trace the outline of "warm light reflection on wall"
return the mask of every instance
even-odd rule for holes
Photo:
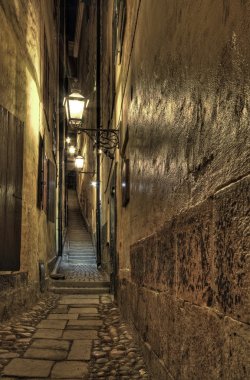
[[[26,111],[26,122],[29,133],[29,138],[31,138],[31,142],[33,139],[37,139],[38,135],[37,131],[39,130],[39,125],[41,121],[38,116],[40,113],[40,101],[37,89],[37,87],[27,68],[26,70],[26,106],[27,104]]]

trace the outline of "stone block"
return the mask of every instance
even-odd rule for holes
[[[49,314],[47,318],[50,320],[74,320],[78,319],[79,314],[68,313],[66,314]]]
[[[67,359],[70,360],[90,360],[91,356],[92,340],[74,340],[70,351]]]
[[[32,342],[31,347],[34,348],[52,349],[55,350],[69,350],[70,344],[70,342],[65,340],[47,339],[36,339]]]
[[[47,360],[43,360],[25,359],[24,359],[19,358],[11,360],[4,369],[3,374],[7,376],[12,376],[30,378],[40,378],[49,377],[50,372],[52,367],[54,363],[55,362]]]
[[[88,364],[84,362],[80,361],[63,361],[65,362],[60,362],[55,364],[55,366],[54,366],[51,374],[51,378],[68,379],[76,378],[77,379],[81,379],[85,378],[88,374]]]
[[[49,349],[32,348],[28,348],[24,355],[25,358],[39,359],[58,360],[63,360],[67,358],[68,352],[63,350]]]
[[[50,320],[42,320],[37,326],[37,328],[44,329],[57,329],[61,330],[65,328],[67,321],[65,320],[52,320],[48,319]]]
[[[223,377],[225,380],[238,379],[236,380],[246,379],[250,379],[250,326],[244,323],[241,323],[230,318],[226,316],[225,321],[225,333],[224,356],[224,360]]]
[[[78,307],[82,307],[82,305],[85,305],[89,307],[89,305],[97,305],[99,304],[99,300],[98,299],[80,298],[67,298],[59,300],[59,304],[64,305],[81,305]]]
[[[130,252],[131,272],[131,280],[137,284],[142,286],[144,279],[144,274],[145,270],[144,267],[145,263],[144,256],[144,247],[143,245],[144,241],[137,243],[132,246]]]
[[[156,233],[152,235],[143,240],[143,253],[144,253],[142,257],[144,262],[143,263],[142,262],[144,271],[142,284],[147,287],[150,288],[155,288],[156,277],[156,273],[158,264],[157,251],[158,246],[157,245],[157,240]],[[138,264],[140,265],[140,261]],[[137,269],[138,271],[138,266]]]
[[[176,220],[174,228],[176,237],[177,265],[177,297],[200,305],[211,306],[215,305],[215,294],[213,276],[213,267],[212,212],[212,202],[209,200],[180,215]]]
[[[150,342],[152,349],[156,355],[160,358],[162,353],[161,351],[161,347],[159,343],[161,339],[160,330],[160,326],[163,321],[158,305],[159,305],[159,293],[148,289],[143,290],[145,294],[144,296],[146,300],[147,308],[146,330],[147,332],[143,337],[145,342]]]
[[[85,320],[69,320],[67,324],[67,327],[77,326],[81,328],[85,328],[87,329],[91,327],[97,328],[98,327],[102,326],[103,323],[102,320],[87,320],[83,319]]]
[[[136,283],[139,286],[144,286],[152,289],[161,290],[172,289],[174,285],[175,269],[175,252],[173,248],[174,244],[174,237],[168,224],[166,225],[161,230],[141,240],[132,246],[130,251],[131,271],[131,275],[132,281]]]
[[[214,214],[215,224],[214,228],[215,254],[214,263],[216,272],[215,275],[217,291],[217,297],[220,310],[240,321],[250,323],[250,226],[250,177],[248,177],[238,182],[217,193],[214,198]]]
[[[97,332],[93,330],[65,330],[63,334],[63,339],[75,340],[76,339],[86,339],[88,340],[93,339],[97,339]]]
[[[38,338],[51,339],[49,338],[54,339],[61,338],[63,330],[55,329],[37,329],[37,330],[33,336],[33,338]]]
[[[224,323],[222,318],[210,309],[194,305],[183,301],[179,301],[168,295],[161,294],[159,297],[160,320],[159,329],[161,356],[167,370],[172,374],[173,378],[180,379],[220,379],[223,371],[223,355],[224,333]]]
[[[167,370],[164,363],[153,351],[150,345],[140,340],[139,339],[139,344],[143,354],[144,359],[147,364],[147,367],[149,367],[153,379],[162,380],[174,380],[174,379],[171,374]]]
[[[93,308],[85,307],[87,308],[81,307],[70,307],[69,312],[69,313],[76,314],[74,313],[85,314],[92,314],[97,315],[98,313],[98,309],[94,307]]]
[[[133,321],[137,330],[144,340],[147,340],[148,325],[147,320],[147,298],[146,294],[145,289],[141,288],[137,288],[136,290],[138,295],[137,299],[138,301],[133,314]]]
[[[157,251],[157,261],[155,277],[155,288],[161,291],[168,291],[172,292],[175,290],[176,282],[176,261],[175,238],[173,232],[172,223],[165,223],[165,225],[158,231],[156,237]]]
[[[50,311],[52,312],[49,313],[54,314],[67,314],[68,312],[68,306],[63,305],[59,305],[58,307]]]

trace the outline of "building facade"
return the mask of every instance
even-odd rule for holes
[[[0,129],[1,148],[0,171],[1,179],[0,202],[0,246],[1,318],[8,316],[12,309],[31,303],[44,288],[45,279],[58,251],[58,213],[57,202],[58,196],[57,175],[59,167],[58,144],[59,139],[58,126],[59,78],[58,60],[60,15],[58,1],[13,1],[0,1],[0,50],[1,54],[0,65],[1,74],[0,87]]]

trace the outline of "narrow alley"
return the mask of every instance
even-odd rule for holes
[[[0,351],[0,358],[1,378],[8,379],[35,378],[56,379],[107,379],[111,380],[120,379],[149,379],[143,358],[128,325],[123,321],[113,297],[110,293],[110,284],[107,273],[96,267],[96,257],[90,235],[84,225],[75,190],[68,190],[68,224],[66,240],[62,257],[58,270],[59,277],[55,280],[51,279],[48,296],[20,316],[0,325],[1,346]]]
[[[250,0],[0,0],[0,379],[127,380],[250,380],[250,83]]]

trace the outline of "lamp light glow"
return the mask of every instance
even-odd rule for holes
[[[69,124],[72,126],[76,126],[81,124],[83,120],[83,113],[85,108],[86,100],[79,92],[75,92],[64,98],[64,103],[66,114],[67,119]]]
[[[72,145],[70,146],[69,146],[68,150],[69,154],[74,155],[76,151],[76,147]]]
[[[75,160],[75,167],[78,169],[83,169],[84,165],[84,157],[80,155],[78,155]]]
[[[70,137],[67,137],[66,139],[66,143],[68,143],[68,145],[71,141]]]

